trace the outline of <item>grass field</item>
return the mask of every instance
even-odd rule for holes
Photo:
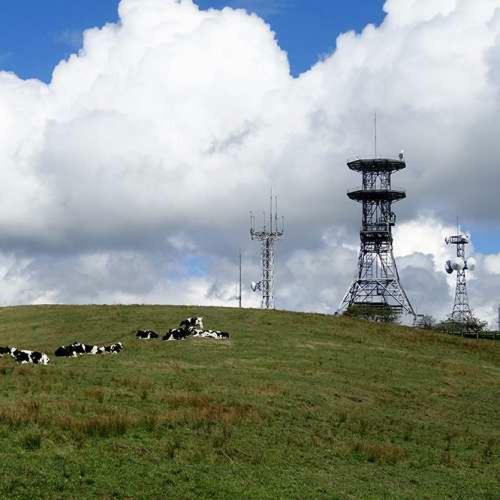
[[[0,498],[296,498],[477,498],[500,499],[500,346],[498,342],[467,340],[446,335],[327,316],[250,310],[151,306],[42,306],[0,309],[0,344],[45,351],[50,355],[57,346],[75,341],[103,344],[121,340],[126,348],[120,355],[63,359],[52,356],[50,366],[17,366],[12,359],[0,358]],[[136,341],[134,335],[137,328],[150,327],[162,332],[189,315],[203,315],[206,327],[230,331],[231,341],[191,339],[182,342]]]

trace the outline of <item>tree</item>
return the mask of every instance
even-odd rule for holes
[[[348,307],[345,315],[349,317],[384,323],[394,323],[400,318],[400,311],[397,309],[384,304],[355,304]]]

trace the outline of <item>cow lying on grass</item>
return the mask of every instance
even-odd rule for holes
[[[203,329],[203,318],[201,317],[192,317],[184,320],[180,322],[179,327],[180,329],[187,330],[194,328],[201,329]]]
[[[167,341],[174,341],[183,340],[187,337],[191,335],[191,330],[187,329],[175,328],[170,330],[163,336],[162,340]]]
[[[0,357],[3,357],[5,355],[10,355],[11,351],[11,348],[9,347],[0,347]]]
[[[117,342],[119,343],[108,345],[110,346],[104,346],[103,348],[105,353],[117,354],[123,350],[123,345],[121,342]]]
[[[17,363],[24,364],[40,364],[47,365],[49,362],[49,357],[44,353],[34,351],[24,350],[19,350],[14,347],[10,348],[10,353],[11,357],[15,359]]]
[[[109,346],[101,346],[89,345],[83,344],[79,342],[75,342],[68,346],[61,346],[55,350],[55,355],[58,357],[75,357],[87,354],[94,355],[108,353],[116,354],[120,352],[123,348],[123,344],[120,342],[113,344]]]
[[[221,331],[207,330],[195,330],[193,334],[193,337],[205,338],[210,338],[218,340],[225,339],[229,339],[230,336],[228,332]]]
[[[155,339],[159,338],[158,334],[152,330],[138,330],[136,334],[136,338],[140,340],[144,340]]]

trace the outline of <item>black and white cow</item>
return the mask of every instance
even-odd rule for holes
[[[11,357],[15,359],[17,363],[24,364],[40,364],[47,365],[49,362],[49,357],[44,353],[33,351],[23,350],[19,350],[13,347],[12,347],[10,353]]]
[[[99,346],[84,344],[84,346],[85,354],[96,355],[96,354],[100,354],[99,347]]]
[[[192,333],[188,329],[174,328],[174,329],[170,329],[164,336],[161,340],[168,341],[174,341],[183,340]]]
[[[159,336],[155,331],[151,330],[138,330],[136,334],[136,338],[140,340],[146,339],[146,340],[159,338]]]
[[[10,355],[11,351],[11,348],[9,347],[0,347],[0,357],[3,357],[5,355]]]
[[[77,357],[78,355],[82,355],[86,353],[86,345],[76,341],[71,344],[67,346],[61,346],[55,350],[54,354],[58,357]]]
[[[205,338],[209,338],[218,340],[229,339],[230,336],[228,332],[221,331],[207,330],[196,330],[196,333],[193,334],[194,337]]]
[[[180,328],[186,330],[193,328],[203,329],[203,318],[201,317],[190,317],[180,322],[179,327]]]
[[[56,357],[77,357],[78,354],[71,344],[70,346],[61,346],[56,349],[54,353]]]
[[[61,346],[56,349],[55,354],[57,357],[76,357],[80,355],[90,354],[91,355],[102,354],[104,351],[104,347],[94,346],[96,345],[83,344],[79,342],[75,342],[68,346]]]
[[[106,353],[117,354],[123,350],[123,345],[121,342],[117,342],[119,343],[108,345],[110,346],[104,346],[104,351],[102,352]]]

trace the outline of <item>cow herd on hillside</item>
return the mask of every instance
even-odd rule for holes
[[[162,340],[165,341],[176,341],[183,340],[190,336],[197,338],[207,338],[219,340],[229,339],[230,336],[228,332],[217,330],[204,330],[203,323],[203,318],[199,317],[193,317],[182,320],[177,328],[170,329],[163,335]],[[135,337],[140,340],[148,340],[160,338],[160,335],[153,330],[138,330]]]
[[[169,329],[161,339],[165,341],[174,341],[183,340],[190,336],[200,338],[206,338],[218,340],[229,339],[229,333],[223,331],[213,330],[204,330],[202,317],[192,317],[181,321],[177,328]],[[120,342],[105,346],[99,346],[86,344],[78,342],[74,342],[67,346],[61,346],[56,349],[54,353],[56,357],[76,357],[85,355],[119,354],[123,349],[123,344]],[[0,357],[9,356],[14,359],[17,363],[24,364],[38,364],[47,365],[50,360],[46,353],[27,350],[21,350],[14,347],[0,347]],[[135,337],[139,340],[146,340],[157,339],[161,336],[154,331],[149,330],[138,330]]]

